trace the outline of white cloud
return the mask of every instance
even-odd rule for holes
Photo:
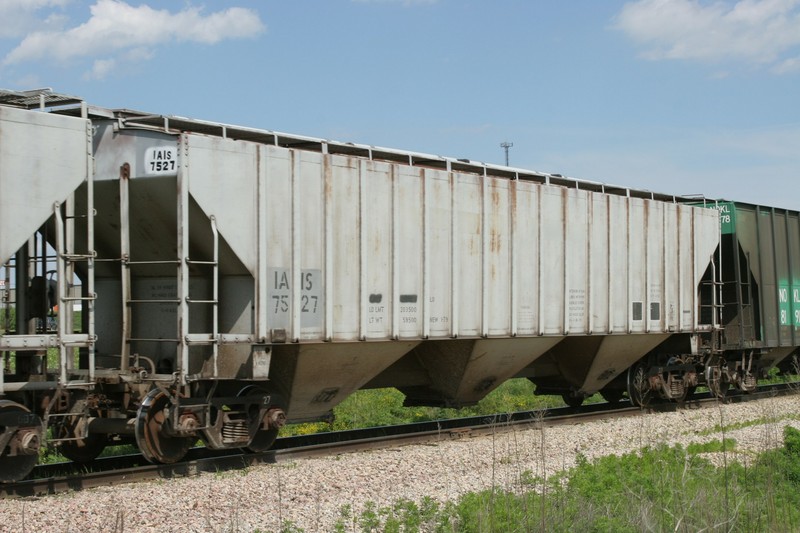
[[[772,68],[772,71],[777,74],[784,74],[793,72],[800,71],[800,56],[799,56],[786,59]]]
[[[702,3],[697,0],[639,0],[625,5],[615,20],[615,26],[644,48],[643,57],[653,60],[667,59],[694,60],[716,63],[738,61],[770,67],[773,72],[783,73],[798,69],[798,57],[791,58],[800,52],[800,0],[741,0],[734,2],[716,1],[712,3]]]
[[[7,65],[45,59],[60,61],[84,57],[93,58],[100,53],[113,56],[95,60],[91,76],[105,76],[118,62],[113,54],[127,55],[128,60],[150,57],[152,47],[172,42],[191,42],[214,44],[223,40],[252,37],[264,31],[265,27],[255,11],[243,8],[233,7],[205,15],[199,7],[188,7],[178,12],[172,13],[167,10],[158,10],[145,5],[133,6],[121,0],[99,0],[90,7],[91,15],[87,22],[63,31],[38,31],[30,34],[4,58],[3,63]],[[35,0],[42,3],[46,0]]]
[[[47,29],[58,29],[65,20],[63,16],[57,13],[51,13],[43,17],[40,15],[40,11],[46,8],[63,8],[70,0],[0,0],[0,38],[15,38],[23,36],[32,31]]]
[[[89,73],[86,74],[85,78],[90,80],[94,79],[98,80],[103,79],[113,70],[116,65],[116,60],[112,58],[108,59],[99,59],[94,61],[92,69]]]

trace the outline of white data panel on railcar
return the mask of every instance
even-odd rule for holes
[[[166,176],[177,175],[178,164],[177,159],[177,147],[173,146],[161,146],[157,147],[146,148],[144,158],[144,173],[148,176]]]
[[[287,268],[268,267],[267,312],[270,328],[275,329],[290,329],[294,301],[300,305],[300,328],[311,328],[306,333],[311,335],[320,333],[324,312],[324,280],[321,269],[307,269],[301,270],[300,280],[301,284],[299,298],[296,294],[296,289],[291,286],[293,278],[291,270]]]

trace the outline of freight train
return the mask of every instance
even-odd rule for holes
[[[769,368],[797,353],[800,334],[800,217],[797,211],[732,202],[672,196],[490,164],[121,109],[104,109],[52,91],[0,91],[0,255],[3,307],[0,311],[0,482],[16,481],[29,474],[46,442],[74,461],[92,461],[109,442],[133,441],[149,461],[175,463],[200,439],[210,448],[269,449],[283,423],[324,419],[347,395],[362,388],[397,387],[408,405],[462,406],[475,403],[509,378],[528,377],[539,394],[559,394],[572,406],[594,393],[644,406],[655,399],[680,401],[701,385],[723,398],[730,388],[750,392]]]

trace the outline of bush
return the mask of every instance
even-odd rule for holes
[[[800,431],[791,426],[784,426],[784,440],[786,452],[789,456],[800,460]]]

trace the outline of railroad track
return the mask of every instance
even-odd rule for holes
[[[63,463],[40,465],[34,469],[30,479],[11,484],[0,484],[0,498],[28,498],[70,491],[155,479],[191,476],[204,472],[215,472],[245,468],[259,464],[287,462],[298,458],[383,448],[414,443],[420,443],[473,436],[526,426],[570,424],[611,417],[640,415],[643,410],[624,401],[615,404],[603,403],[591,404],[576,408],[569,407],[481,416],[280,438],[271,451],[260,453],[233,453],[229,450],[215,451],[204,448],[192,448],[184,461],[168,465],[150,464],[139,454],[99,458],[89,464]],[[755,393],[730,395],[725,402],[742,402],[795,393],[799,384],[762,385]],[[700,394],[681,406],[675,403],[654,404],[645,412],[665,412],[680,409],[696,409],[717,401],[706,394]]]

